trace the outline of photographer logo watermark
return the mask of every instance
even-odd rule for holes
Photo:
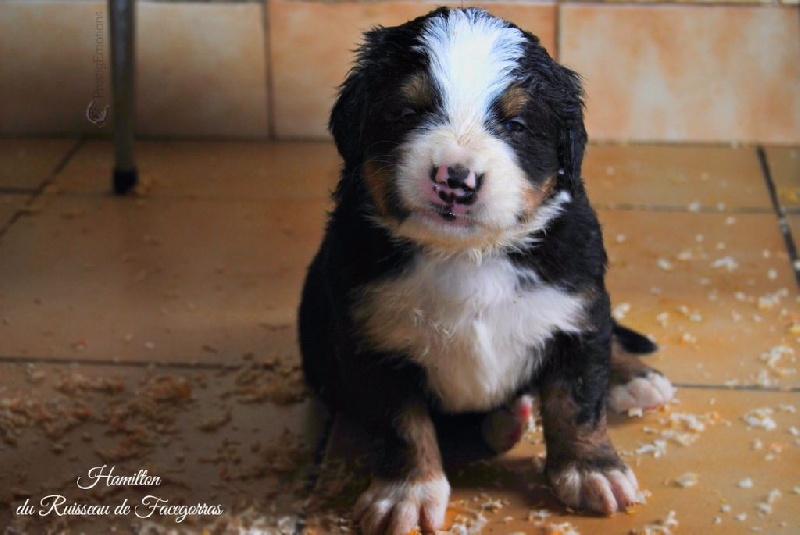
[[[99,128],[104,128],[110,107],[104,95],[105,83],[105,73],[107,65],[105,61],[105,13],[97,10],[96,14],[94,38],[95,36],[95,51],[93,56],[95,88],[91,100],[86,108],[85,115],[88,121]]]

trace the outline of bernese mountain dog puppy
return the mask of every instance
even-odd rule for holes
[[[442,526],[450,489],[443,466],[498,455],[516,444],[531,409],[531,394],[539,395],[547,453],[545,473],[563,504],[608,515],[626,508],[637,500],[637,479],[615,451],[606,432],[607,399],[616,410],[659,406],[673,396],[670,382],[631,354],[655,350],[648,338],[613,323],[605,283],[606,259],[600,226],[581,181],[581,164],[587,137],[583,122],[583,93],[578,75],[555,62],[533,35],[480,9],[440,9],[399,26],[369,31],[334,106],[329,125],[344,164],[322,244],[308,271],[299,312],[299,338],[307,383],[324,402],[363,425],[372,436],[372,482],[355,505],[354,515],[364,534],[405,534],[417,524],[426,533]]]

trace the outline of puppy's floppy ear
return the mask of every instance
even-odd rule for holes
[[[580,75],[556,62],[541,44],[538,38],[528,32],[523,32],[529,40],[525,55],[525,72],[531,73],[530,82],[532,91],[546,106],[552,116],[553,134],[557,139],[557,145],[559,172],[559,181],[574,195],[582,192],[581,168],[587,136],[584,125],[584,95]]]
[[[428,18],[446,12],[446,7],[396,27],[377,26],[364,33],[362,44],[357,48],[355,62],[344,83],[340,86],[338,97],[332,110],[328,126],[346,166],[356,166],[361,164],[364,156],[364,131],[368,123],[370,107],[379,88],[397,77],[395,64],[409,61],[409,55],[413,49],[420,28]]]
[[[562,177],[570,192],[574,196],[583,190],[583,183],[581,177],[582,162],[587,139],[587,135],[584,127],[582,121],[567,126],[561,130],[558,150],[559,164],[560,168],[559,173],[563,172]]]
[[[370,95],[373,91],[371,87],[380,76],[382,56],[382,45],[392,31],[397,29],[377,26],[364,33],[362,42],[355,52],[356,56],[354,64],[340,88],[338,97],[332,109],[328,127],[333,136],[336,146],[346,165],[361,165],[363,157],[363,139],[368,113]]]
[[[563,171],[563,178],[570,192],[575,195],[583,190],[583,183],[581,177],[581,171],[587,135],[584,124],[584,103],[583,99],[584,94],[579,74],[557,64],[558,75],[555,77],[560,87],[561,96],[556,102],[554,107],[559,118],[560,127],[558,153],[560,167]]]
[[[366,94],[363,67],[356,65],[348,75],[344,83],[340,86],[338,97],[332,109],[328,127],[333,137],[338,150],[347,165],[357,162],[361,159],[361,152],[366,103]]]

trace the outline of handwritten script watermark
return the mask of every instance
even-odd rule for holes
[[[189,516],[221,516],[224,512],[222,506],[203,503],[172,505],[169,500],[149,492],[136,503],[130,503],[130,499],[126,498],[115,504],[92,504],[69,499],[61,494],[50,494],[41,498],[36,506],[29,498],[15,509],[16,516],[63,517],[116,517],[133,515],[140,519],[151,519],[157,517],[173,517],[176,523],[181,523]],[[89,469],[86,476],[78,477],[76,483],[78,489],[85,491],[99,487],[159,487],[162,483],[161,477],[150,475],[147,470],[139,470],[135,475],[116,475],[114,466],[101,465]]]
[[[105,125],[108,116],[109,106],[107,103],[103,106],[105,100],[104,93],[106,64],[105,59],[105,17],[103,11],[96,11],[96,15],[94,36],[95,40],[95,52],[93,57],[95,88],[92,99],[86,108],[85,115],[88,121],[101,129]]]

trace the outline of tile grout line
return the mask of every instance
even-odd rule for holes
[[[234,371],[243,368],[247,364],[230,364],[211,362],[195,362],[175,361],[171,362],[157,361],[95,359],[76,359],[52,357],[22,357],[0,356],[0,364],[16,364],[80,366],[102,366],[122,368],[146,368],[183,370],[192,371],[219,370]],[[771,392],[800,392],[800,386],[782,387],[772,387],[755,384],[738,384],[734,385],[703,383],[674,383],[674,387],[687,389]]]
[[[76,359],[72,358],[46,357],[24,357],[0,356],[0,364],[8,364],[57,365],[102,366],[125,368],[144,368],[167,369],[196,370],[235,370],[243,368],[245,365],[217,363],[213,362],[195,362],[175,361],[171,362],[157,361],[96,359],[82,358]]]
[[[21,210],[17,210],[7,222],[0,227],[0,238],[2,238],[9,230],[22,216],[25,211],[30,209],[35,202],[40,198],[48,186],[52,185],[57,177],[66,166],[72,158],[85,143],[85,139],[82,135],[77,141],[67,152],[56,165],[47,177],[40,183],[38,187],[30,191],[31,197]]]
[[[0,186],[0,194],[9,195],[31,195],[36,194],[36,188],[17,187],[11,186]]]
[[[740,214],[770,214],[774,211],[769,207],[742,206],[742,207],[733,206],[722,209],[715,206],[705,205],[701,206],[696,209],[690,209],[684,205],[651,204],[592,202],[593,207],[598,210],[617,211],[638,211],[684,213],[701,214],[729,214],[733,213]]]
[[[794,274],[797,286],[800,287],[800,262],[798,259],[798,254],[791,229],[786,218],[786,213],[780,202],[771,172],[765,150],[762,145],[757,145],[756,150],[763,176],[773,207],[774,211],[777,216],[779,226]]]
[[[762,392],[781,393],[781,392],[792,393],[800,393],[800,386],[780,387],[763,386],[755,384],[739,384],[735,385],[715,384],[699,383],[695,384],[679,383],[672,383],[677,389],[698,390],[710,390],[733,391]]]

